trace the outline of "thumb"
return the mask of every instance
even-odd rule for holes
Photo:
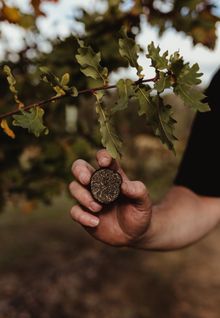
[[[144,209],[144,211],[149,211],[147,210],[151,209],[151,201],[149,197],[149,193],[145,185],[140,181],[130,181],[127,179],[128,180],[123,180],[122,186],[121,188],[123,195],[127,197],[129,199],[133,200],[133,204],[140,210]]]

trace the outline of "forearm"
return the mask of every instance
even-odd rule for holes
[[[150,250],[173,250],[185,247],[199,240],[218,224],[220,220],[220,198],[215,198],[198,196],[187,188],[174,186],[160,203],[153,206],[151,222],[148,230],[141,240],[137,245],[138,248]]]

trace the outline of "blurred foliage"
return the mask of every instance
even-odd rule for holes
[[[219,6],[216,1],[210,0],[167,0],[158,0],[160,1],[152,0],[143,0],[143,5],[147,12],[148,19],[149,23],[153,26],[158,26],[161,36],[167,28],[172,27],[178,31],[183,31],[187,35],[191,36],[194,44],[201,43],[206,46],[212,49],[215,47],[216,39],[217,39],[216,32],[216,24],[219,20],[219,17],[215,15],[214,10]]]
[[[0,196],[1,208],[7,198],[15,200],[20,199],[25,200],[29,203],[38,200],[48,203],[65,188],[67,183],[71,178],[70,169],[72,161],[79,157],[92,161],[95,151],[100,147],[94,103],[94,98],[87,96],[73,98],[68,98],[48,106],[45,116],[47,125],[50,129],[50,134],[37,139],[24,133],[22,129],[16,128],[17,134],[16,140],[11,140],[4,134],[0,134]],[[108,66],[109,72],[115,71],[122,67],[126,67],[128,63],[118,54],[118,30],[125,26],[129,35],[134,38],[140,31],[142,18],[147,20],[153,26],[157,26],[161,36],[166,29],[172,27],[192,37],[194,44],[201,43],[206,46],[213,49],[216,42],[216,23],[219,19],[214,12],[215,6],[213,1],[188,0],[184,1],[162,1],[155,0],[131,1],[107,0],[105,12],[88,12],[80,9],[77,21],[83,24],[85,31],[82,38],[97,51],[101,47],[103,59],[102,63],[104,67]],[[60,78],[66,72],[70,73],[70,82],[78,88],[93,87],[96,81],[85,78],[80,72],[80,68],[74,57],[78,46],[76,40],[70,36],[63,40],[58,38],[51,43],[52,51],[48,54],[40,52],[36,43],[24,47],[18,54],[18,62],[7,61],[8,55],[1,64],[7,63],[12,68],[17,80],[17,88],[20,93],[19,99],[28,104],[51,96],[52,91],[48,90],[46,83],[38,81],[40,77],[39,66],[46,66]],[[43,0],[31,0],[32,12],[28,15],[19,9],[8,5],[6,1],[0,1],[0,23],[12,23],[24,28],[28,28],[27,32],[33,32],[36,42],[40,39],[38,35],[40,31],[36,26],[36,19],[43,14],[41,4]],[[151,135],[151,131],[140,118],[140,123],[132,116],[129,109],[125,114],[119,115],[116,121],[116,126],[123,138],[130,140],[130,144],[126,152],[129,157],[134,150],[132,142],[138,136],[147,133]],[[0,102],[1,114],[14,109],[14,101],[8,90],[6,81],[1,71],[0,76]],[[66,128],[67,105],[78,108],[78,119],[76,132],[69,133]],[[114,95],[110,96],[108,92],[107,101],[113,104]],[[140,177],[136,167],[134,175]]]
[[[158,28],[160,36],[169,28],[173,28],[177,31],[181,31],[193,38],[192,39],[194,44],[200,43],[212,49],[215,47],[217,37],[216,34],[216,22],[220,22],[220,18],[215,13],[215,9],[219,9],[219,4],[213,0],[138,0],[134,1],[118,0],[109,0],[109,9],[100,17],[99,13],[89,14],[84,11],[84,15],[82,19],[80,19],[85,25],[85,30],[91,35],[119,30],[122,25],[126,26],[131,32],[138,33],[142,16],[153,26],[159,27]],[[129,10],[125,10],[128,6]]]
[[[18,7],[10,5],[9,5],[7,0],[1,0],[0,3],[1,12],[0,13],[0,22],[4,22],[6,21],[10,23],[16,24],[23,28],[27,29],[31,28],[36,27],[36,21],[37,17],[41,16],[45,16],[45,13],[40,8],[42,3],[45,2],[52,2],[56,3],[60,0],[30,0],[30,5],[33,13],[31,14],[27,14],[21,11]]]

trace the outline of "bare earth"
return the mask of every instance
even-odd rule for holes
[[[76,224],[71,221],[68,214],[70,202],[65,204],[61,202],[55,206],[58,212],[54,212],[52,207],[49,212],[31,215],[13,214],[9,220],[3,215],[0,222],[0,318],[143,318],[220,318],[220,313],[220,228],[216,229],[213,233],[196,245],[182,251],[166,253],[156,253],[108,247],[92,239]]]

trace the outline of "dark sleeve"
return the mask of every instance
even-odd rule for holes
[[[207,98],[211,111],[204,113],[198,113],[195,118],[192,128],[191,135],[176,177],[173,184],[184,186],[201,195],[220,197],[220,69],[213,78],[206,92]]]

